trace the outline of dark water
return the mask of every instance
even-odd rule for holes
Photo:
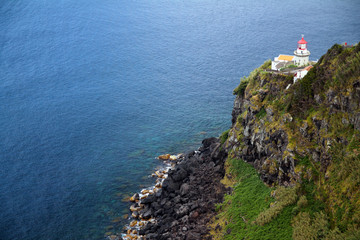
[[[232,89],[239,83],[239,79],[268,59],[283,53],[291,55],[302,32],[309,43],[310,59],[317,59],[336,42],[354,43],[360,40],[359,1],[262,1],[87,1],[39,1],[1,0],[0,5],[0,233],[0,239],[102,239],[105,232],[121,230],[123,222],[115,223],[111,222],[127,212],[127,204],[120,200],[152,182],[147,177],[159,163],[154,157],[162,153],[178,153],[198,147],[203,138],[218,135],[229,127],[233,100]]]

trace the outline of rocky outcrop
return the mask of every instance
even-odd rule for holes
[[[233,157],[239,158],[254,165],[254,167],[258,170],[263,181],[269,184],[276,182],[286,185],[290,184],[290,176],[295,175],[294,170],[294,159],[291,157],[294,155],[293,151],[287,148],[289,142],[287,132],[279,128],[271,128],[265,126],[265,121],[272,121],[273,116],[273,112],[270,107],[265,110],[267,119],[258,121],[256,114],[260,111],[255,110],[249,106],[246,100],[238,97],[235,101],[241,107],[233,110],[233,126],[229,133],[229,137],[227,143],[227,147],[228,151],[231,151]],[[245,111],[246,115],[242,118],[238,119],[238,116]],[[285,150],[288,155],[285,155]]]
[[[217,138],[203,139],[203,144],[198,151],[188,152],[184,157],[174,168],[168,171],[168,176],[162,184],[162,188],[157,192],[140,201],[142,208],[139,213],[144,219],[154,218],[155,222],[149,223],[139,231],[139,235],[145,235],[147,239],[186,239],[188,240],[207,239],[208,229],[207,224],[213,215],[215,210],[215,204],[222,202],[226,189],[220,182],[225,173],[224,166],[224,161],[227,155],[225,151],[220,149],[220,143]]]

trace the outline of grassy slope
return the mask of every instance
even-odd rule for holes
[[[218,206],[219,216],[214,227],[218,224],[222,226],[222,234],[219,230],[212,233],[217,236],[216,239],[291,239],[292,232],[291,225],[291,216],[292,206],[286,207],[280,215],[273,221],[262,226],[254,223],[261,210],[269,208],[270,204],[274,202],[274,199],[270,196],[272,189],[266,186],[260,179],[254,168],[250,165],[240,160],[234,159],[228,159],[228,175],[231,174],[236,183],[232,194],[225,197],[225,202]],[[224,235],[227,231],[229,234]]]

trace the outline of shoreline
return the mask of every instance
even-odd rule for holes
[[[178,161],[181,161],[183,158],[183,154],[179,154],[175,155],[165,154],[166,155],[161,155],[156,159],[163,161],[161,165],[156,168],[155,172],[151,174],[151,177],[156,177],[155,184],[147,188],[143,188],[140,192],[136,192],[131,198],[130,196],[129,202],[133,203],[129,208],[130,212],[128,220],[130,222],[123,227],[125,233],[121,233],[121,239],[126,240],[137,239],[141,240],[147,238],[144,236],[139,234],[139,231],[149,223],[155,223],[157,219],[149,217],[149,219],[147,215],[140,215],[139,212],[144,209],[144,205],[142,202],[147,201],[146,198],[153,194],[159,194],[158,192],[161,190],[163,181],[168,177],[168,171],[174,168]]]
[[[220,139],[216,138],[209,138],[202,141],[202,145],[198,150],[179,155],[162,155],[158,158],[164,161],[165,166],[151,175],[156,178],[155,185],[140,191],[140,193],[135,193],[129,200],[134,203],[130,206],[129,223],[124,227],[124,231],[121,236],[115,235],[108,236],[107,239],[112,240],[122,239],[126,240],[133,239],[186,239],[190,240],[203,239],[212,239],[209,235],[208,223],[215,214],[215,204],[222,202],[224,194],[231,191],[230,187],[227,189],[220,181],[224,176],[225,172],[224,167],[224,162],[227,156],[225,150],[221,149]]]

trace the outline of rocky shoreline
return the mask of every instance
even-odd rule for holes
[[[159,240],[172,239],[184,240],[211,239],[207,225],[215,213],[215,204],[222,202],[224,193],[231,191],[219,182],[225,175],[224,164],[227,154],[222,148],[219,139],[215,138],[209,138],[202,141],[202,145],[197,151],[193,151],[173,159],[171,167],[155,172],[157,179],[155,187],[151,190],[144,190],[139,194],[135,194],[131,199],[134,203],[130,208],[134,220],[127,226],[126,233],[122,234],[123,239],[155,239]]]

